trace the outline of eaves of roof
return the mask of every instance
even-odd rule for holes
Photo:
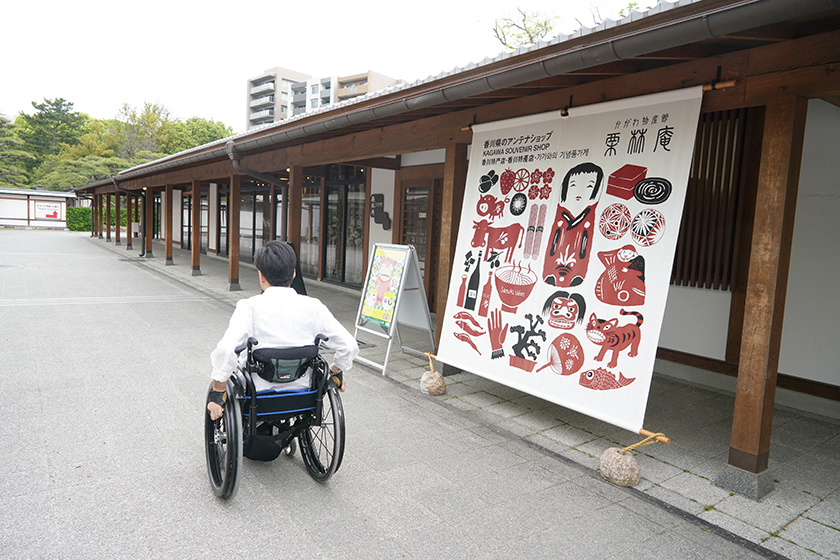
[[[421,80],[392,87],[338,104],[325,111],[301,115],[197,147],[128,169],[118,174],[121,180],[133,179],[173,169],[228,157],[224,146],[233,141],[237,153],[242,154],[306,141],[310,137],[342,134],[353,127],[380,122],[454,102],[546,78],[685,45],[825,12],[840,9],[840,0],[679,0],[673,3],[662,0],[643,14],[635,12],[617,22],[608,20],[592,30],[583,28],[571,35],[560,35],[547,42],[542,42]],[[106,181],[84,187],[106,186]]]

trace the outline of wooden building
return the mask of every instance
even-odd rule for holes
[[[659,355],[663,369],[703,371],[738,379],[728,466],[717,483],[757,498],[773,487],[768,467],[772,415],[777,386],[814,395],[830,406],[840,400],[836,336],[832,336],[839,299],[831,289],[839,265],[837,132],[840,120],[840,0],[707,0],[671,3],[664,1],[649,11],[490,59],[428,79],[378,92],[325,111],[294,118],[123,171],[114,178],[78,189],[94,196],[97,210],[124,203],[145,222],[144,254],[172,261],[172,246],[191,247],[191,269],[199,275],[204,251],[228,256],[230,289],[238,289],[240,260],[250,261],[254,249],[270,237],[288,239],[299,249],[305,275],[360,287],[369,251],[376,241],[416,245],[432,312],[444,310],[472,137],[471,125],[698,85],[707,85],[702,110]],[[152,255],[152,237],[165,241],[165,255]],[[110,237],[110,225],[99,222],[94,233]],[[795,332],[783,331],[786,321],[796,325]]]

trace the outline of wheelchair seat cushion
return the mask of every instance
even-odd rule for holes
[[[287,383],[301,378],[309,368],[313,359],[319,355],[319,347],[313,345],[291,348],[263,348],[254,350],[252,354],[254,362],[250,370],[267,381],[274,383]]]

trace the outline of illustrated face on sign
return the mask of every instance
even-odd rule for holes
[[[598,166],[592,163],[582,163],[569,170],[563,181],[561,193],[561,200],[564,207],[576,215],[589,206],[598,202],[600,198],[601,189],[600,189],[603,178],[603,170]]]
[[[392,259],[386,258],[381,261],[380,265],[379,274],[379,281],[385,283],[390,282],[393,276],[395,266],[396,262]]]
[[[618,251],[617,256],[620,261],[627,263],[633,260],[638,255],[632,246],[626,246]]]
[[[543,309],[543,315],[548,314],[548,325],[555,328],[564,329],[572,329],[576,322],[580,323],[584,316],[586,307],[584,298],[579,294],[562,291],[558,291],[551,295],[546,302]]]

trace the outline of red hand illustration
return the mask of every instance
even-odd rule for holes
[[[491,359],[496,359],[504,356],[503,343],[505,339],[508,328],[508,324],[502,326],[501,311],[497,309],[490,313],[488,321],[488,329],[491,346]]]

